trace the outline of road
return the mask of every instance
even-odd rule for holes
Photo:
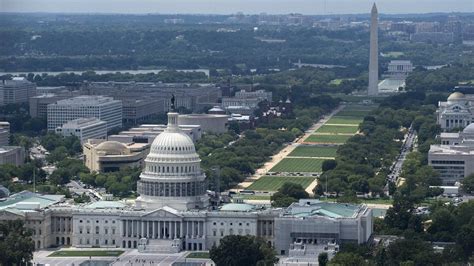
[[[417,135],[415,130],[411,127],[410,128],[407,135],[406,136],[399,155],[393,165],[392,165],[390,174],[387,177],[387,181],[392,182],[397,182],[398,178],[399,178],[402,171],[402,167],[408,153],[411,152],[411,148],[415,145]]]

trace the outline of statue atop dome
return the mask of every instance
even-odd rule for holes
[[[176,111],[175,106],[175,96],[176,95],[172,94],[171,101],[171,111],[174,111],[172,112]]]

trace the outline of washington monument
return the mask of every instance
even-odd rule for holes
[[[378,13],[377,8],[374,2],[371,12],[370,36],[370,47],[369,76],[368,95],[378,95]]]

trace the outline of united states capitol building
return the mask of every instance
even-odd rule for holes
[[[26,191],[15,194],[0,203],[0,220],[22,219],[32,231],[36,249],[65,246],[136,249],[141,252],[172,253],[188,250],[207,250],[218,244],[220,239],[228,235],[251,235],[264,238],[281,255],[289,255],[297,249],[300,254],[312,246],[343,242],[366,243],[372,235],[373,227],[372,210],[365,205],[323,202],[313,199],[301,200],[286,208],[268,208],[242,203],[232,203],[221,206],[217,209],[209,207],[206,178],[200,166],[200,159],[191,138],[178,127],[178,114],[171,111],[168,115],[168,125],[164,133],[158,135],[152,144],[137,186],[139,196],[132,204],[124,201],[99,201],[87,204],[69,204],[62,195],[42,195]]]

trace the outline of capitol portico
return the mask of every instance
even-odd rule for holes
[[[297,248],[299,253],[303,252],[301,247],[345,242],[364,243],[371,237],[373,229],[372,210],[364,205],[322,202],[314,199],[302,199],[287,208],[269,208],[241,203],[232,203],[221,206],[217,209],[208,207],[208,202],[206,178],[200,166],[200,160],[192,140],[177,125],[178,113],[170,112],[168,116],[168,128],[153,141],[137,186],[139,196],[133,205],[123,201],[100,201],[87,204],[75,205],[67,202],[64,197],[38,194],[26,191],[13,195],[0,203],[0,220],[24,219],[26,225],[34,231],[33,239],[37,249],[60,246],[122,248],[155,253],[174,253],[183,250],[207,250],[219,244],[220,239],[228,235],[251,235],[261,237],[281,255],[287,255]]]

